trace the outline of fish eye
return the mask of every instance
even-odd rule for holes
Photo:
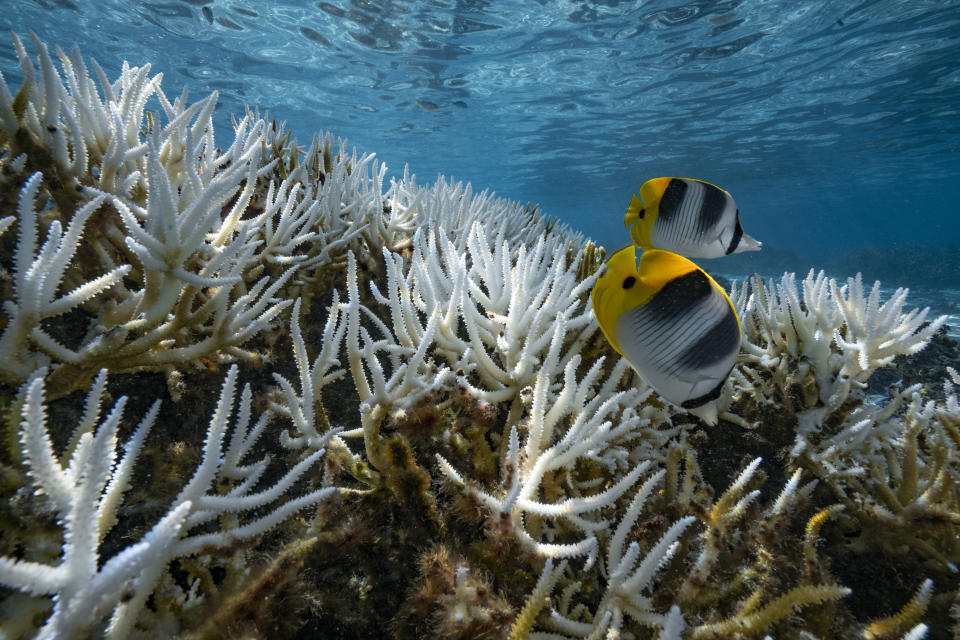
[[[629,276],[623,280],[622,287],[625,289],[629,289],[633,287],[636,281],[636,278],[632,276]]]

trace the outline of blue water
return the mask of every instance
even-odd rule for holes
[[[514,200],[534,202],[608,246],[626,243],[621,217],[631,193],[646,179],[666,174],[696,177],[724,186],[736,196],[747,231],[767,243],[817,256],[852,247],[960,244],[960,1],[896,0],[870,2],[774,0],[663,2],[470,0],[274,2],[208,0],[128,1],[41,0],[4,2],[0,26],[25,36],[28,29],[66,49],[76,43],[114,78],[123,60],[162,71],[168,96],[187,84],[194,99],[219,90],[221,136],[229,136],[229,116],[249,104],[287,122],[304,144],[317,129],[329,130],[385,161],[394,176],[408,163],[423,184],[443,173]],[[0,68],[11,86],[20,84],[19,68],[9,43],[1,43]]]

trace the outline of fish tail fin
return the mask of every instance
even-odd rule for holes
[[[629,229],[640,220],[643,214],[643,204],[636,194],[633,194],[624,219],[625,227]]]
[[[743,234],[734,253],[749,251],[759,251],[762,247],[762,242],[757,240],[748,234]]]
[[[689,413],[696,416],[709,426],[715,426],[718,421],[718,413],[716,401],[712,401],[694,408],[686,409]]]
[[[629,231],[632,242],[639,247],[646,248],[651,246],[651,237],[653,220],[655,216],[650,212],[646,210],[642,201],[636,194],[633,193],[630,204],[625,215],[624,222]]]

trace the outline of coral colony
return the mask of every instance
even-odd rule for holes
[[[910,380],[877,393],[867,388],[872,373],[924,348],[945,321],[905,307],[905,289],[884,300],[857,277],[842,283],[819,274],[737,284],[730,293],[743,324],[743,351],[719,398],[720,424],[711,428],[658,397],[603,340],[587,298],[602,269],[603,250],[539,212],[442,179],[425,188],[408,175],[385,184],[386,168],[325,134],[303,149],[277,124],[250,112],[234,123],[233,138],[215,140],[212,117],[217,97],[169,99],[149,67],[124,67],[113,83],[96,63],[33,40],[34,57],[13,37],[25,80],[15,93],[0,77],[0,297],[0,392],[3,419],[0,541],[0,630],[4,638],[139,637],[377,637],[496,638],[943,637],[954,623],[960,522],[960,374],[944,366],[937,381]]]

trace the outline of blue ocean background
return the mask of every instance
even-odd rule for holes
[[[318,2],[258,2],[238,0],[99,1],[37,0],[4,3],[0,26],[24,36],[32,29],[42,40],[67,50],[76,45],[114,78],[123,60],[164,73],[163,87],[169,96],[186,84],[193,100],[219,91],[218,140],[230,138],[230,114],[242,115],[246,104],[285,122],[303,145],[319,130],[330,131],[386,163],[392,176],[402,176],[405,164],[425,184],[441,174],[509,199],[533,203],[611,249],[629,242],[621,221],[631,194],[647,179],[668,174],[715,182],[735,195],[746,231],[766,243],[763,253],[703,265],[729,277],[823,266],[841,278],[862,270],[866,280],[911,286],[910,304],[927,305],[960,325],[960,4],[949,0],[824,1],[768,0],[633,1],[511,0],[330,0]],[[11,44],[0,44],[0,70],[12,88],[23,79]]]

